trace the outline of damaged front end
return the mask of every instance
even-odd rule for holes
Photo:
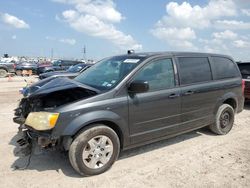
[[[17,109],[15,109],[15,116],[12,120],[19,125],[19,135],[18,144],[20,147],[20,152],[26,155],[30,153],[28,151],[31,147],[31,143],[34,142],[39,146],[43,148],[50,148],[56,146],[60,142],[60,138],[56,138],[52,136],[53,129],[56,124],[58,118],[60,118],[60,113],[56,111],[57,107],[68,104],[97,95],[99,91],[95,89],[81,84],[75,81],[65,78],[57,78],[50,80],[43,80],[35,84],[31,85],[25,97],[21,100]]]

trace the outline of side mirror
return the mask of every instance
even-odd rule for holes
[[[149,86],[148,82],[140,80],[136,81],[133,81],[132,84],[131,82],[128,88],[128,91],[131,93],[140,93],[147,92],[149,90]]]

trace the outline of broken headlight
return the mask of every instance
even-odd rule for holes
[[[41,112],[31,112],[26,119],[25,124],[35,129],[36,130],[48,130],[54,128],[54,127],[56,124],[57,120],[59,116],[59,113]]]

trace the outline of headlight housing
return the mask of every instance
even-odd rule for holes
[[[56,124],[57,120],[59,116],[59,113],[41,112],[31,112],[26,119],[25,124],[35,129],[36,130],[40,130],[38,131],[45,130],[49,130],[53,128]]]

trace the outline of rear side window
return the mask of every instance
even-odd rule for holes
[[[238,73],[237,67],[234,62],[227,58],[221,57],[212,57],[212,62],[214,77],[216,79],[220,79],[231,78],[239,76],[239,71]]]
[[[204,82],[212,80],[211,68],[210,67],[209,61],[207,57],[179,57],[178,59],[179,63],[179,67],[180,79],[181,85],[183,85],[195,83]]]

